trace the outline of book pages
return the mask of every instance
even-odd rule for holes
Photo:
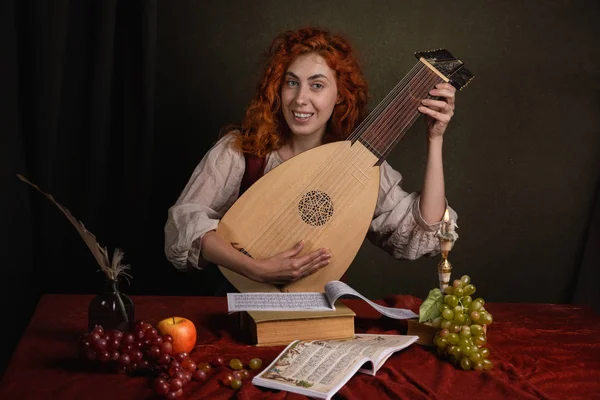
[[[405,319],[418,318],[418,315],[410,310],[406,309],[387,307],[379,305],[369,300],[346,284],[340,281],[331,281],[325,285],[325,292],[328,299],[332,305],[338,298],[345,295],[349,295],[361,298],[382,314],[391,318],[398,319]]]
[[[272,293],[255,292],[241,293],[227,293],[228,309],[229,313],[244,311],[315,311],[319,310],[326,311],[331,311],[335,310],[334,304],[338,298],[348,295],[362,299],[382,314],[391,318],[398,319],[405,319],[418,318],[418,315],[410,310],[406,309],[387,307],[379,305],[369,300],[346,284],[340,281],[330,281],[325,287],[325,293],[312,292]]]
[[[262,372],[253,379],[253,384],[266,387],[294,392],[312,397],[329,399],[359,370],[368,374],[373,375],[391,354],[408,346],[416,340],[415,336],[392,335],[379,335],[357,334],[353,339],[317,341],[294,341]],[[361,369],[364,365],[369,367]]]
[[[324,293],[311,292],[305,293],[300,292],[288,293],[261,293],[255,292],[253,293],[227,293],[228,309],[230,313],[241,311],[300,311],[304,310],[309,311],[331,311],[335,310],[334,303],[330,304]]]

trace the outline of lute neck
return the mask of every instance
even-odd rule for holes
[[[406,76],[363,121],[348,139],[353,142],[358,141],[370,151],[378,160],[377,165],[381,164],[418,118],[420,114],[418,108],[421,104],[421,99],[430,98],[429,92],[437,84],[448,80],[420,60]]]

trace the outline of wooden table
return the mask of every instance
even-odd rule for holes
[[[495,368],[489,372],[463,371],[440,359],[429,349],[416,344],[392,356],[374,377],[357,373],[335,397],[341,399],[587,399],[600,399],[600,317],[589,308],[570,305],[487,303],[486,307],[495,318],[488,332],[488,342]],[[0,399],[157,399],[151,388],[149,377],[100,372],[76,357],[77,342],[87,325],[87,308],[92,295],[43,295],[0,384]],[[267,366],[284,347],[259,348],[245,343],[236,326],[236,316],[227,314],[226,299],[221,297],[184,297],[132,296],[136,307],[136,318],[154,324],[161,319],[175,314],[193,319],[198,329],[198,345],[192,354],[196,361],[209,361],[218,355],[228,358],[239,357],[245,364],[250,358],[260,357]],[[204,382],[192,382],[185,386],[183,398],[192,399],[302,399],[299,395],[254,387],[248,379],[237,392],[221,383],[214,373]],[[405,334],[406,322],[385,318],[362,300],[344,299],[345,303],[357,313],[355,332]],[[378,302],[385,305],[417,310],[421,300],[410,296],[391,296]]]

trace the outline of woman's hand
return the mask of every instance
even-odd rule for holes
[[[455,105],[455,95],[456,89],[450,84],[445,82],[436,85],[436,87],[429,92],[430,95],[439,97],[441,99],[424,99],[421,101],[422,105],[418,108],[421,113],[425,114],[428,134],[428,139],[441,139],[454,113]]]
[[[278,254],[270,258],[262,260],[256,260],[255,266],[248,277],[259,282],[275,284],[287,284],[303,278],[315,272],[329,264],[329,260],[332,255],[325,249],[319,249],[303,256],[298,256],[305,244],[301,241],[291,249]]]

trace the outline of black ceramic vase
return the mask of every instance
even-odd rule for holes
[[[134,322],[134,305],[132,300],[126,295],[119,290],[117,281],[108,279],[104,285],[103,291],[91,300],[89,305],[88,320],[88,331],[91,331],[97,325],[101,325],[105,330],[114,329],[119,330],[124,332],[132,330]]]

